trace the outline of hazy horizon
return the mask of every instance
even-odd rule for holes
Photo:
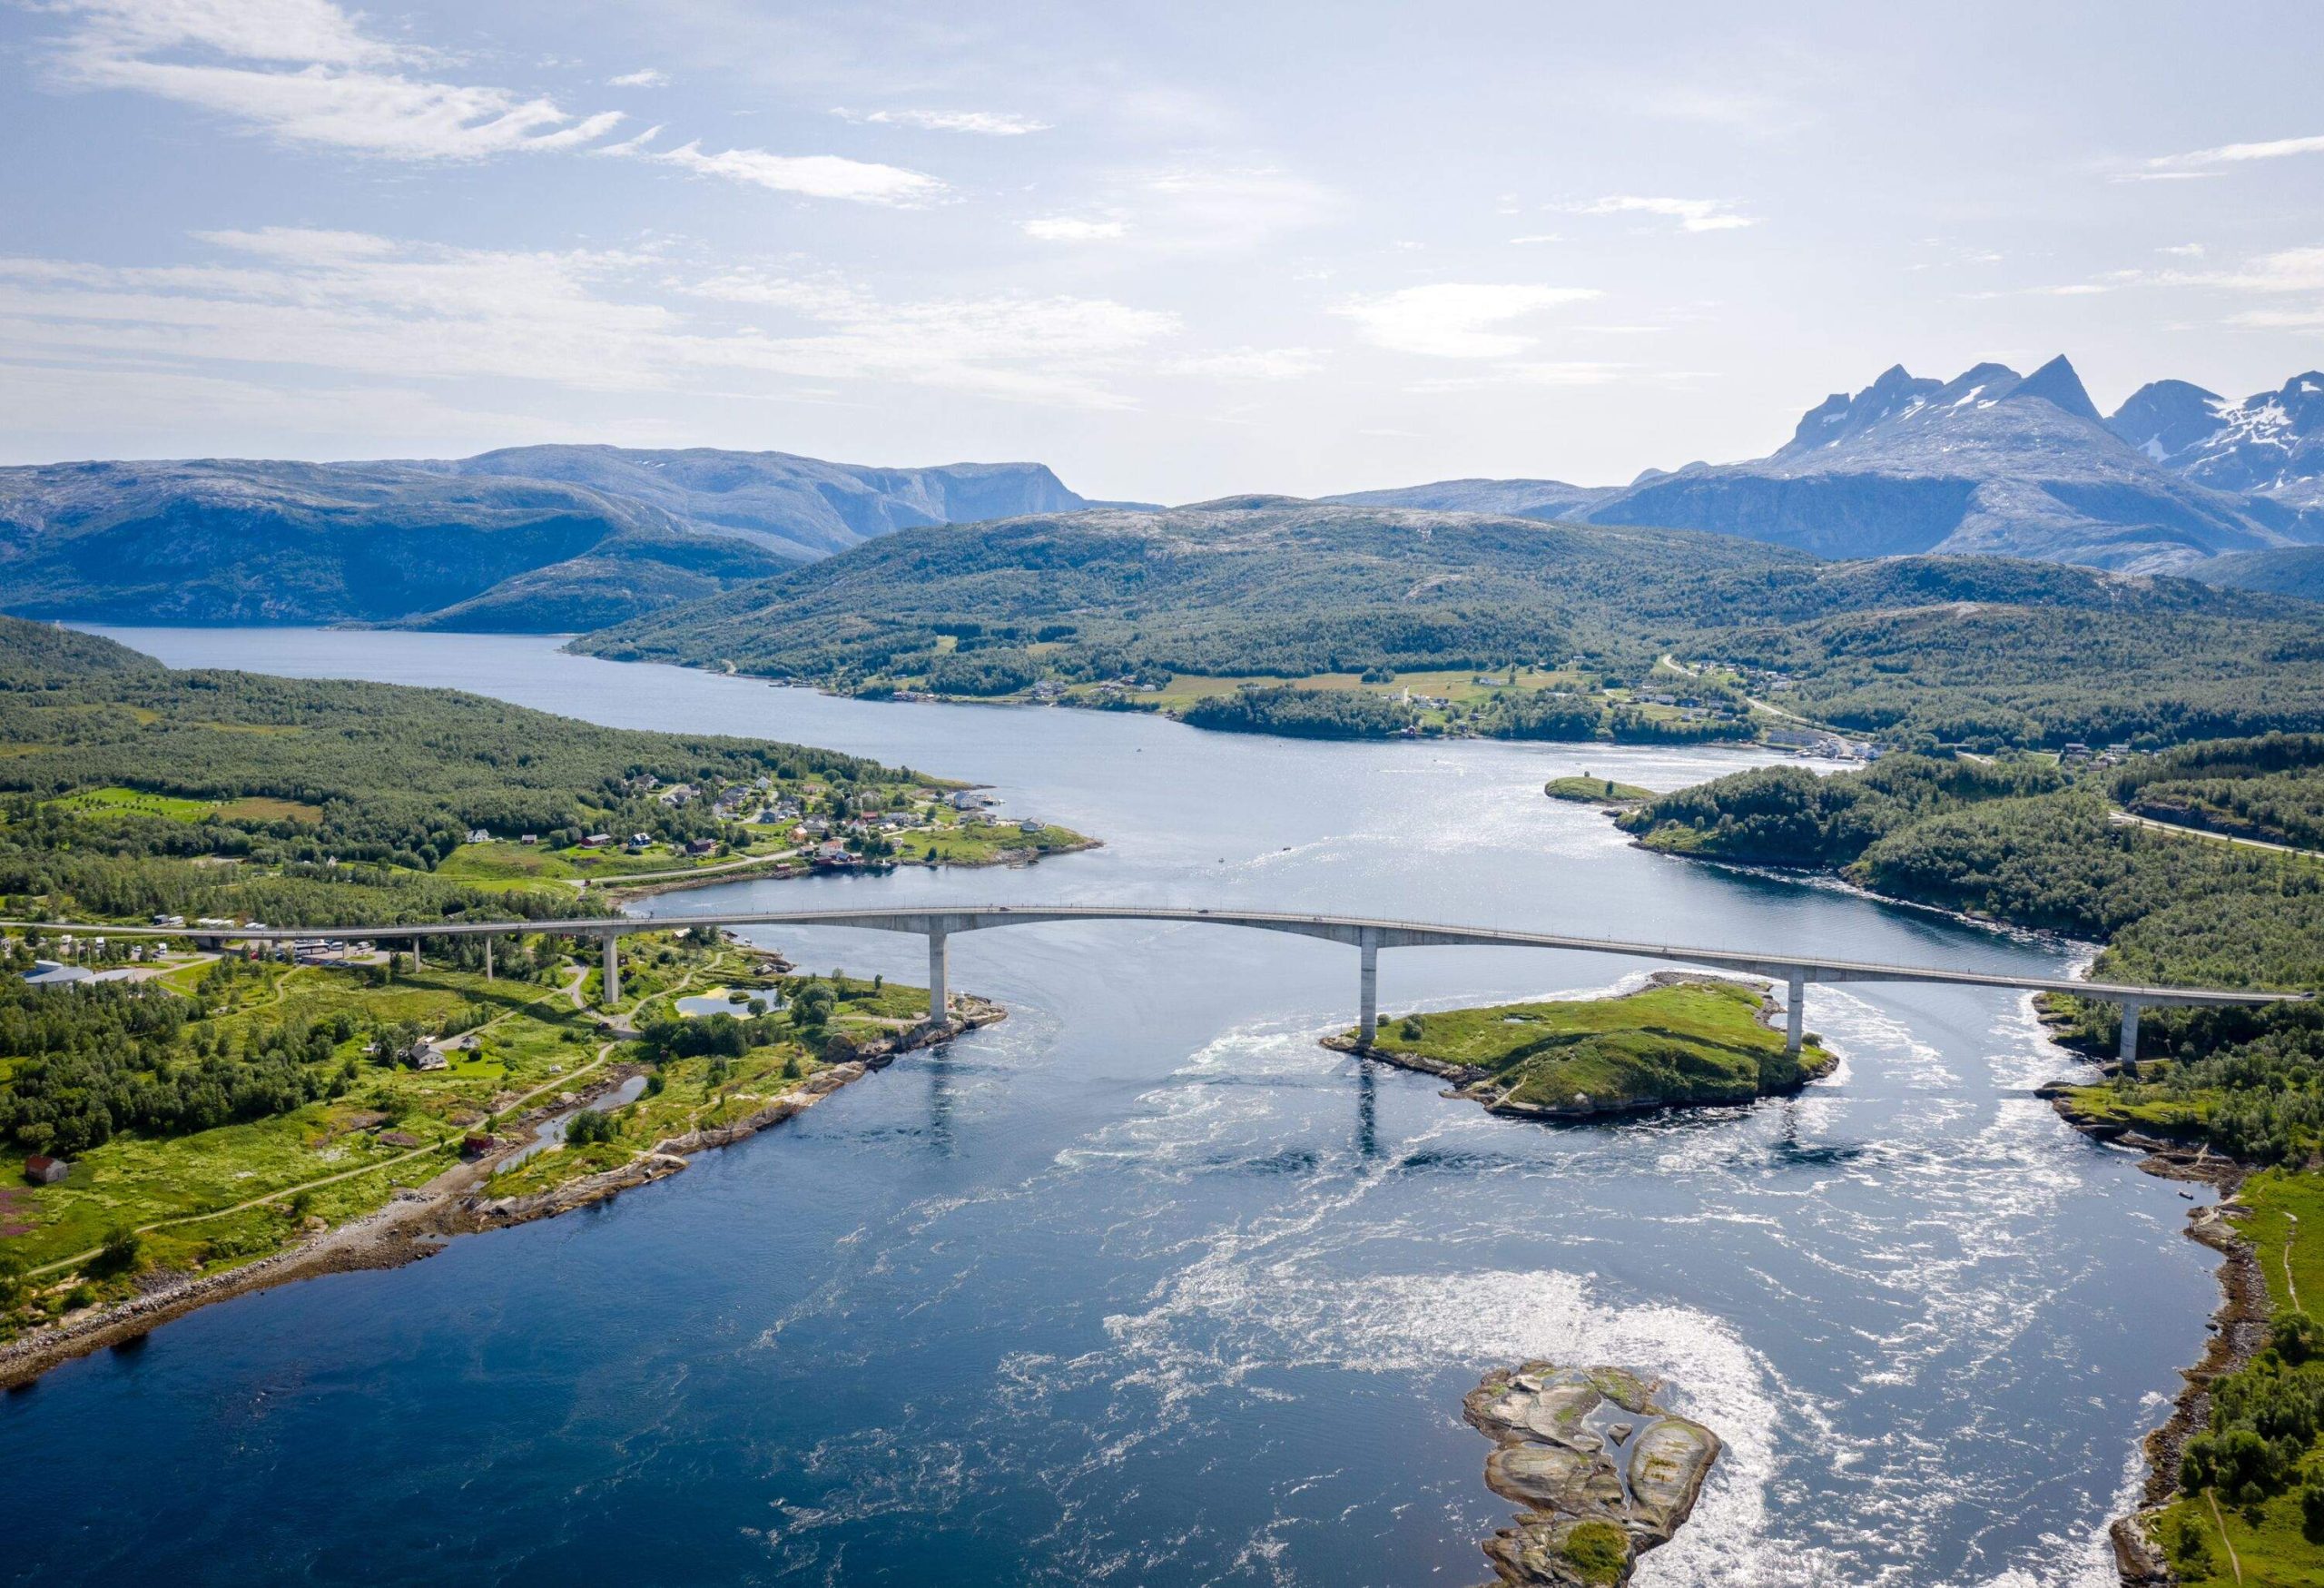
[[[663,4],[338,6],[322,0],[63,0],[0,10],[0,71],[19,110],[1,190],[13,224],[0,274],[2,461],[194,457],[357,459],[458,455],[542,441],[761,449],[865,464],[1039,460],[1087,497],[1185,501],[1253,490],[1311,496],[1477,475],[1621,484],[1643,469],[1765,454],[1804,409],[1897,363],[1944,379],[1987,358],[2026,370],[2063,351],[2106,409],[2148,380],[2182,378],[2238,399],[2324,361],[2323,113],[2299,110],[2324,18],[2286,5],[2220,17],[2164,5],[1914,13],[1812,5],[1775,18],[1697,4],[1632,16],[1482,5],[1416,20],[1394,7],[1172,7],[1167,15],[1037,5],[980,20],[930,6],[764,8],[727,0]]]

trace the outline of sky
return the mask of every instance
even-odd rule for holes
[[[883,465],[1034,459],[1088,497],[1182,502],[1246,490],[1312,495],[1477,475],[1620,483],[1645,468],[1764,455],[1827,392],[1862,388],[1892,363],[1943,378],[1987,358],[2026,370],[2063,350],[2106,409],[2146,380],[2174,376],[2240,398],[2324,362],[2324,113],[2312,90],[2324,6],[2156,4],[763,4],[753,0],[0,0],[0,463],[109,457],[438,458],[544,440],[746,448]]]

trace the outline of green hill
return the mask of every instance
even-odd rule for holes
[[[1175,676],[1259,682],[1532,665],[1569,671],[1559,690],[1646,684],[1664,654],[1720,664],[1785,711],[1896,742],[1994,746],[2146,741],[2324,727],[2324,616],[2308,604],[2168,579],[1992,557],[1914,557],[1837,563],[1729,536],[1248,497],[1165,511],[1102,510],[901,531],[822,561],[586,636],[578,647],[605,656],[714,666],[852,689],[901,686],[987,696],[1122,677],[1157,688]],[[1497,705],[1511,737],[1590,737],[1593,723],[1623,736],[1618,702],[1600,694],[1571,726],[1571,694]],[[1286,699],[1213,711],[1224,725],[1268,725],[1270,716],[1354,733],[1402,732],[1414,718],[1398,710],[1323,713],[1311,702]]]

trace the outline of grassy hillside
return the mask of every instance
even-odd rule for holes
[[[1389,1059],[1474,1073],[1462,1090],[1499,1112],[1566,1118],[1670,1106],[1742,1102],[1796,1089],[1832,1066],[1832,1055],[1811,1041],[1797,1057],[1787,1052],[1783,1034],[1761,1021],[1762,996],[1756,988],[1709,977],[1665,975],[1637,991],[1617,997],[1472,1008],[1411,1014],[1382,1021],[1373,1049]]]
[[[265,870],[278,893],[344,882],[362,862],[421,874],[434,870],[478,828],[503,839],[533,833],[552,845],[591,832],[645,833],[665,842],[724,834],[706,801],[665,804],[657,785],[781,783],[895,789],[912,782],[909,774],[849,755],[772,742],[610,729],[451,691],[211,671],[172,671],[112,642],[0,618],[1,794],[11,794],[0,830],[0,893],[68,893],[109,914],[129,911],[136,863],[174,861],[188,888],[257,887],[251,873]],[[198,819],[184,805],[91,803],[94,790],[123,790],[199,804]],[[182,867],[196,859],[241,862],[240,871]],[[409,890],[427,879],[402,875],[391,885]],[[296,919],[290,898],[270,919]]]
[[[711,665],[848,688],[1010,698],[1045,683],[1069,693],[1122,680],[1107,704],[1157,705],[1182,677],[1305,686],[1344,673],[1403,705],[1412,673],[1535,666],[1591,675],[1587,700],[1512,690],[1494,713],[1463,718],[1458,730],[1542,737],[1624,736],[1622,688],[1646,685],[1664,654],[1715,664],[1763,700],[1814,720],[1906,744],[1999,745],[2152,742],[2324,725],[2324,616],[2307,605],[2189,583],[1994,558],[1930,557],[1835,564],[1729,536],[1264,498],[1156,512],[1100,511],[905,531],[798,570],[585,636],[579,647],[606,656]],[[1333,714],[1317,704],[1279,697],[1211,713],[1224,725],[1266,725],[1269,714],[1308,725]],[[1349,707],[1333,731],[1395,733],[1419,720],[1406,711]]]

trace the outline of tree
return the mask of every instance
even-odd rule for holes
[[[794,1023],[803,1031],[820,1031],[827,1025],[836,1003],[836,999],[830,987],[821,982],[812,982],[793,999],[792,1013]]]

